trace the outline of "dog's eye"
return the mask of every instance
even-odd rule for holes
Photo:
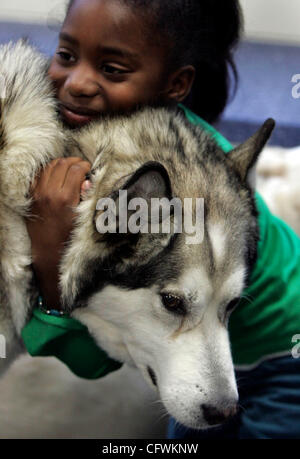
[[[233,311],[237,306],[239,304],[240,300],[240,298],[238,297],[229,302],[226,308],[226,313]]]
[[[169,311],[178,315],[185,315],[186,313],[186,308],[183,299],[179,297],[172,294],[164,293],[162,293],[161,296],[164,307]]]

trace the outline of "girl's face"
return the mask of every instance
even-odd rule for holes
[[[59,101],[62,118],[70,127],[78,127],[88,123],[102,113],[128,112],[140,104],[154,103],[164,91],[166,83],[165,71],[168,46],[158,44],[155,39],[152,45],[143,30],[144,22],[119,0],[75,0],[60,32],[58,47],[49,68],[49,75],[55,85],[56,95]]]

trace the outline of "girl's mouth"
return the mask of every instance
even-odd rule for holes
[[[68,124],[72,126],[82,126],[87,124],[96,119],[100,114],[96,112],[92,112],[87,110],[82,109],[78,109],[68,106],[62,105],[61,103],[60,108],[60,112],[62,117],[65,121]]]

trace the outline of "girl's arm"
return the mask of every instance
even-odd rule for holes
[[[90,164],[79,158],[61,158],[53,161],[46,167],[36,179],[32,189],[33,204],[31,210],[31,215],[26,222],[28,231],[32,244],[33,267],[45,306],[49,309],[60,309],[60,294],[58,282],[58,266],[65,244],[68,240],[71,232],[75,215],[73,209],[79,204],[81,193],[89,187],[89,182],[84,179],[90,170]]]

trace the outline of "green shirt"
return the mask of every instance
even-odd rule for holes
[[[259,215],[259,222],[260,240],[258,246],[258,258],[252,273],[249,286],[242,294],[248,299],[242,300],[238,307],[232,314],[230,319],[229,328],[233,359],[236,366],[251,366],[268,357],[290,354],[293,346],[292,341],[293,335],[300,333],[300,238],[283,221],[271,214],[260,195],[256,192],[256,202]],[[231,144],[211,126],[185,107],[181,105],[189,121],[200,125],[210,132],[224,152],[229,152],[232,148]]]

